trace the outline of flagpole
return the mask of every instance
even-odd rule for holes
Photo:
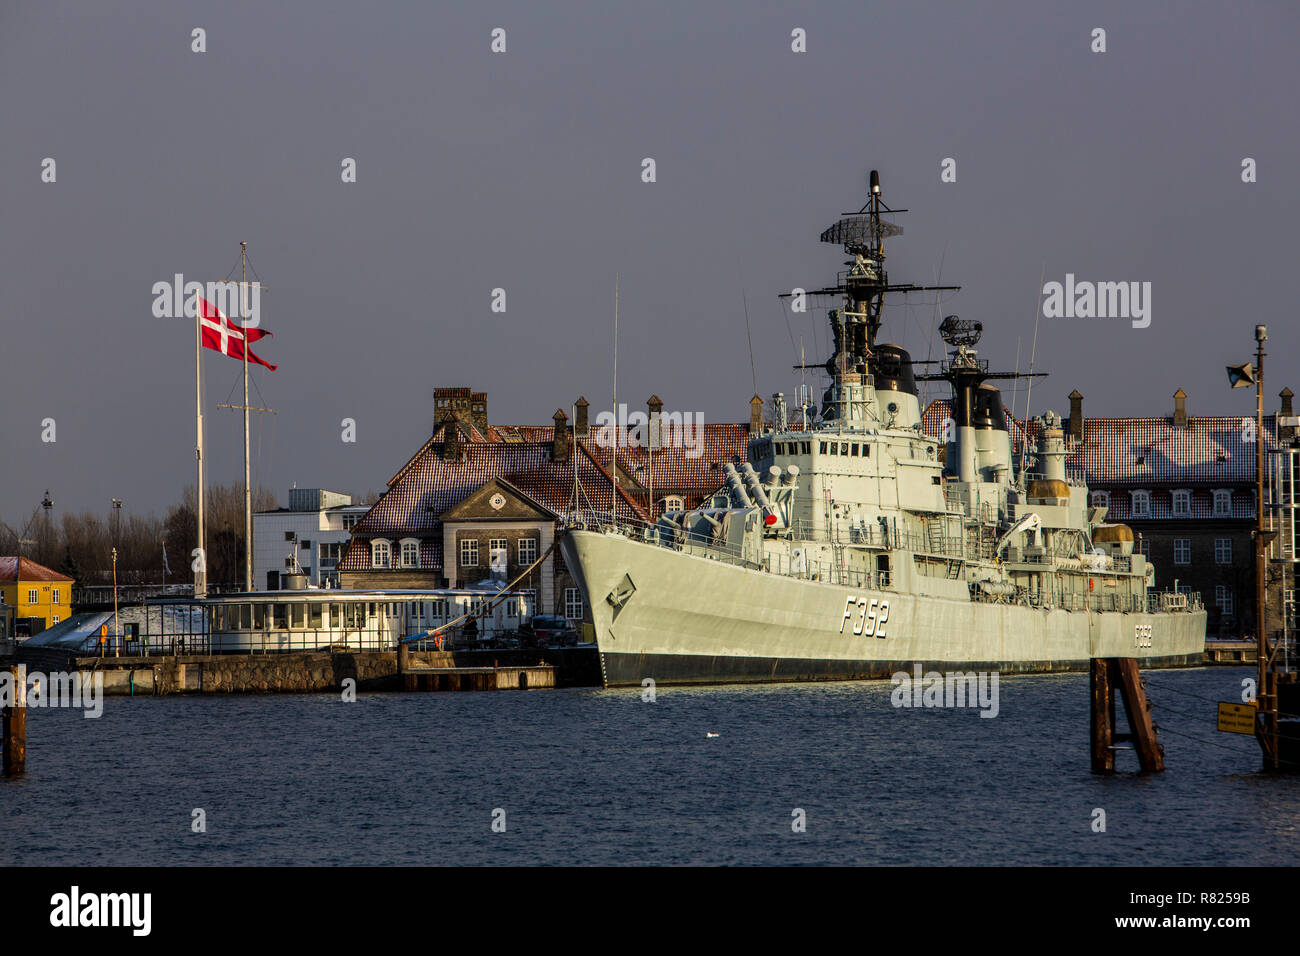
[[[204,488],[203,465],[203,437],[201,391],[202,307],[197,293],[195,299],[196,341],[196,449],[197,471],[197,545],[199,552],[199,560],[198,569],[194,571],[194,598],[206,597],[206,554],[204,550]]]
[[[253,547],[251,508],[249,414],[249,388],[248,369],[249,343],[247,327],[246,282],[246,241],[241,241],[241,282],[240,286],[241,322],[243,329],[243,411],[244,441],[244,503],[245,549],[244,590],[250,593],[253,589],[252,573]]]

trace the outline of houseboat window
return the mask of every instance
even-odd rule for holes
[[[253,627],[252,614],[252,610],[253,606],[249,604],[242,604],[238,606],[239,608],[239,628],[243,630],[249,630]]]
[[[341,605],[330,603],[329,608],[330,627],[338,629],[342,626],[342,614]]]
[[[264,629],[266,620],[266,606],[261,603],[252,605],[253,613],[253,625],[254,629]]]
[[[272,605],[273,613],[273,627],[276,629],[283,629],[287,628],[288,614],[287,610],[288,606],[282,603],[276,603]]]
[[[345,610],[345,626],[349,628],[360,628],[363,624],[364,605],[350,603],[343,606]]]
[[[811,454],[810,447],[811,449],[811,442],[802,442],[802,450],[803,454],[807,455]]]
[[[294,629],[301,629],[305,627],[306,621],[306,604],[296,603],[292,605],[292,614],[291,627]]]
[[[821,454],[825,454],[827,451],[827,443],[824,441],[819,442],[819,450]]]
[[[320,629],[322,626],[322,605],[318,603],[313,603],[309,605],[309,627],[313,629]]]

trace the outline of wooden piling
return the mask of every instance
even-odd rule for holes
[[[5,706],[0,714],[0,748],[2,755],[0,762],[0,770],[6,776],[18,776],[25,773],[26,732],[26,715],[25,698],[26,690],[24,669],[14,665],[11,670],[16,706]]]
[[[1113,744],[1115,708],[1109,663],[1107,659],[1092,658],[1090,663],[1091,681],[1091,768],[1093,773],[1114,773],[1114,753]]]
[[[1164,771],[1163,753],[1135,658],[1093,658],[1091,662],[1091,764],[1093,773],[1107,774],[1115,772],[1114,755],[1117,743],[1132,742],[1137,754],[1141,771],[1145,773]],[[1115,687],[1120,691],[1129,728],[1129,733],[1116,733]]]

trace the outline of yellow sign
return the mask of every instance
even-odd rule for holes
[[[1257,710],[1255,704],[1244,704],[1229,702],[1218,702],[1218,722],[1217,727],[1218,731],[1254,735]]]

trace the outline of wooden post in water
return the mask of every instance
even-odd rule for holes
[[[1093,658],[1091,662],[1091,761],[1093,773],[1114,773],[1115,744],[1132,741],[1138,757],[1141,771],[1145,773],[1163,772],[1163,754],[1135,658]],[[1129,727],[1129,733],[1115,733],[1115,689],[1117,684],[1119,689]]]
[[[1093,773],[1104,774],[1113,773],[1115,769],[1113,743],[1115,716],[1113,689],[1110,679],[1109,660],[1094,657],[1090,662],[1091,684],[1091,768]]]
[[[18,776],[25,773],[26,730],[26,714],[25,697],[26,691],[25,668],[15,665],[11,669],[16,706],[5,706],[0,714],[0,749],[2,749],[2,771],[5,776]]]

